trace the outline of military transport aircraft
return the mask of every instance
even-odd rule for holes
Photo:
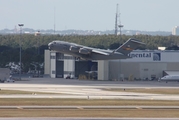
[[[62,53],[71,55],[81,59],[88,60],[105,60],[120,59],[124,59],[131,58],[128,55],[131,51],[135,49],[140,45],[145,45],[145,44],[135,39],[130,38],[129,40],[128,40],[122,45],[118,48],[112,51],[113,50],[107,50],[94,48],[81,45],[73,43],[62,41],[57,40],[53,41],[48,44],[49,49],[52,50]]]

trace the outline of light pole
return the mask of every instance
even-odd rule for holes
[[[35,34],[36,37],[37,35],[37,54],[39,55],[39,45],[40,41],[39,40],[40,38],[38,36],[40,36],[40,31],[37,31]]]
[[[40,64],[39,61],[39,57],[40,53],[39,50],[39,46],[40,40],[39,42],[40,38],[40,37],[38,37],[39,35],[40,36],[40,31],[36,32],[35,35],[36,37],[37,35],[37,54],[38,59],[37,60],[38,66],[37,70],[38,68],[38,78],[40,75],[39,69],[40,71],[39,64]],[[36,67],[37,67],[37,66],[36,65]]]
[[[118,74],[118,78],[120,81],[121,77],[123,80],[122,75],[122,71],[121,66],[122,68],[121,61],[119,58],[119,64],[120,62],[119,69],[119,73],[121,74]],[[118,26],[120,29],[120,42],[122,39],[122,30],[121,32],[122,27],[124,27],[121,23],[120,21],[120,24]],[[119,45],[120,47],[120,44]]]
[[[20,67],[19,76],[19,80],[21,80],[21,43],[22,31],[22,27],[25,25],[23,24],[18,24],[18,25],[20,28],[20,43],[19,41],[20,47]]]

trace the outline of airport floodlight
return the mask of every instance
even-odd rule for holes
[[[20,43],[19,41],[20,47],[20,63],[19,76],[19,80],[21,80],[21,43],[22,31],[22,26],[24,26],[24,24],[18,24],[18,25],[20,28]]]
[[[119,29],[120,28],[124,27],[124,25],[118,25]]]
[[[23,26],[25,25],[23,24],[18,24],[18,26],[22,27]]]

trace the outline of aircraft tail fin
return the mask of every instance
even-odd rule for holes
[[[115,52],[119,52],[125,55],[129,55],[128,54],[139,46],[141,45],[145,45],[145,43],[144,43],[132,38],[130,38],[130,39],[125,42],[125,43],[115,50],[113,51]]]

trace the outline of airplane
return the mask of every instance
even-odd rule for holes
[[[165,81],[166,83],[170,81],[175,81],[179,82],[179,75],[167,75],[163,77],[158,80],[160,82],[161,81]]]
[[[141,45],[145,45],[145,43],[144,43],[132,38],[130,38],[122,45],[117,48],[118,49],[112,50],[107,50],[95,48],[85,46],[73,43],[62,41],[57,40],[53,41],[48,44],[49,50],[53,50],[58,52],[71,55],[84,60],[110,60],[119,59],[123,59],[132,58],[128,56],[128,54],[139,46]]]

